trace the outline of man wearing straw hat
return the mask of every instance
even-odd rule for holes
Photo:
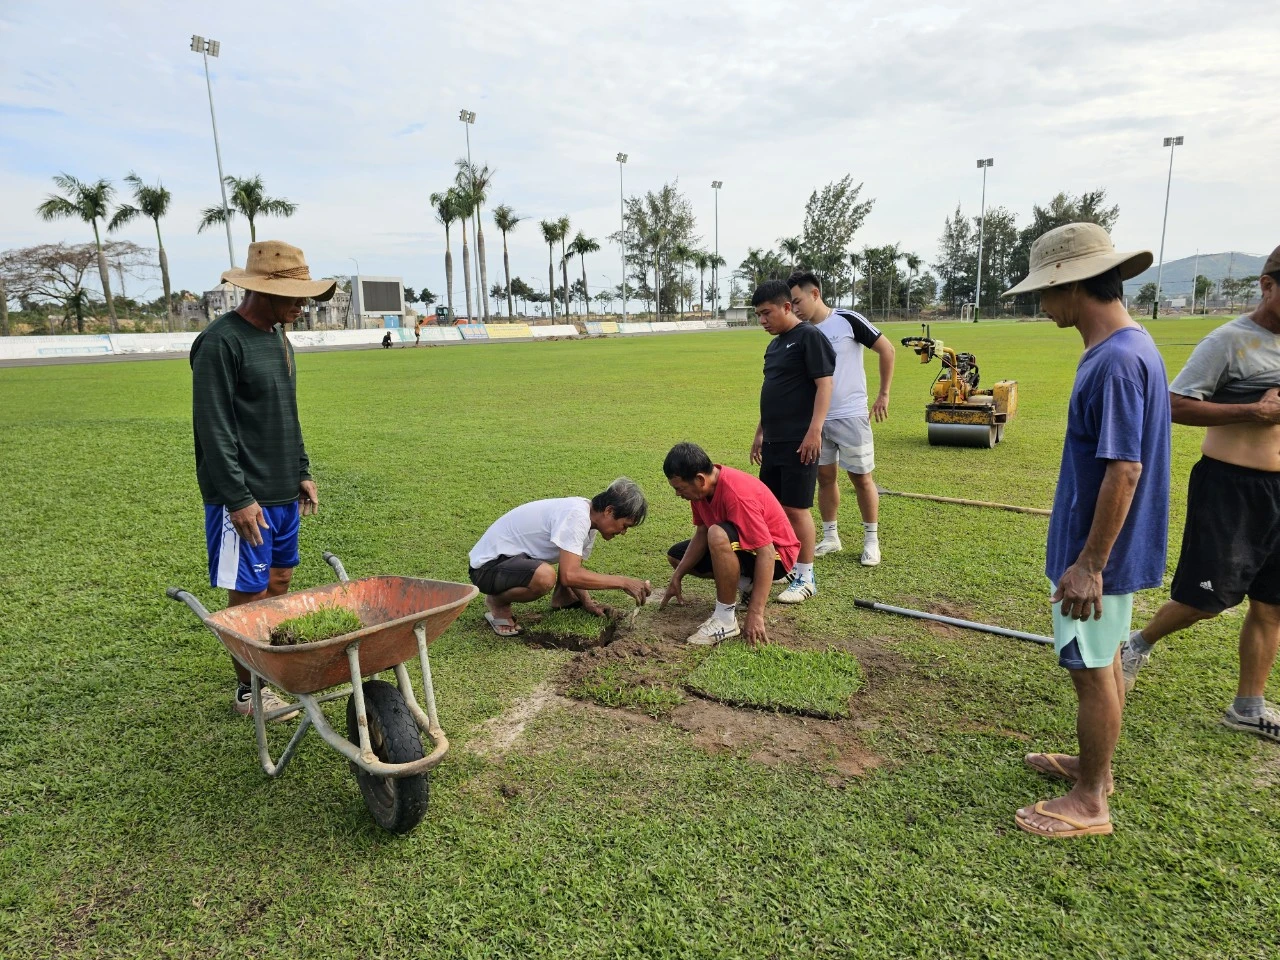
[[[317,512],[318,496],[303,441],[297,410],[294,353],[285,328],[297,321],[307,298],[326,302],[335,293],[335,280],[312,280],[301,249],[274,240],[251,243],[246,268],[225,271],[221,278],[247,291],[239,307],[213,321],[194,341],[189,357],[193,376],[193,417],[197,479],[204,502],[210,585],[228,590],[228,605],[233,606],[287,592],[298,558],[299,517]],[[234,702],[237,713],[251,715],[250,672],[238,662],[233,662],[239,682]],[[286,705],[275,693],[264,686],[261,697],[265,712]]]
[[[1068,794],[1019,809],[1014,820],[1023,831],[1043,837],[1071,837],[1112,833],[1107,797],[1113,790],[1111,763],[1120,730],[1125,691],[1119,649],[1129,635],[1134,592],[1161,585],[1166,564],[1171,429],[1167,378],[1161,357],[1150,335],[1131,318],[1123,303],[1123,281],[1144,271],[1154,260],[1150,252],[1118,253],[1102,226],[1075,222],[1047,232],[1032,244],[1029,276],[1003,295],[1040,293],[1041,310],[1061,328],[1075,327],[1085,342],[1068,408],[1067,430],[1048,536],[1046,570],[1050,582],[1055,645],[1060,665],[1070,672],[1077,697],[1078,756],[1048,753],[1027,754],[1025,762],[1037,771],[1072,782]]]

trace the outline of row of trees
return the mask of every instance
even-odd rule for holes
[[[1244,307],[1249,306],[1258,291],[1259,275],[1236,278],[1229,277],[1223,278],[1216,283],[1205,275],[1196,275],[1194,282],[1194,301],[1192,307],[1194,313],[1198,304],[1206,303],[1216,289],[1219,297],[1228,301],[1228,309],[1234,309],[1237,301],[1241,301]],[[1157,283],[1148,281],[1140,289],[1134,299],[1140,306],[1149,307],[1154,305],[1157,295]],[[1169,293],[1167,289],[1159,292],[1163,298],[1167,298]]]
[[[162,184],[148,185],[132,170],[124,179],[132,192],[133,202],[116,204],[116,187],[106,178],[87,183],[65,173],[52,177],[58,192],[52,193],[36,208],[37,214],[46,221],[67,219],[78,220],[92,227],[99,278],[112,331],[119,329],[108,267],[107,247],[102,233],[112,234],[140,218],[152,220],[156,233],[158,259],[166,308],[166,323],[172,326],[173,304],[167,257],[163,244],[160,222],[167,214],[172,200],[171,194]],[[197,233],[238,214],[247,218],[252,241],[256,239],[256,219],[261,216],[292,216],[298,207],[290,201],[266,196],[261,176],[241,178],[226,176],[228,211],[220,206],[205,208],[197,227]],[[71,255],[55,270],[46,270],[41,281],[24,280],[26,287],[38,291],[41,284],[51,284],[60,290],[66,286],[59,278],[79,260]],[[83,327],[83,288],[79,277],[74,289],[75,305],[79,328]],[[19,258],[28,262],[49,262],[50,250]],[[20,293],[10,278],[7,285],[15,288],[7,293],[16,297]],[[47,248],[66,245],[43,245]]]

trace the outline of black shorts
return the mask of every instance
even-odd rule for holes
[[[802,441],[791,441],[763,442],[761,451],[760,479],[784,507],[808,509],[812,508],[818,476],[818,464],[816,459],[811,465],[802,463],[798,449]]]
[[[485,595],[496,595],[516,587],[525,587],[529,585],[536,571],[545,562],[522,554],[511,556],[501,556],[485,563],[479,568],[469,568],[469,575],[472,583]]]
[[[1171,599],[1201,611],[1215,614],[1237,605],[1246,597],[1262,603],[1280,605],[1280,473],[1255,470],[1204,457],[1191,470],[1187,499],[1187,513],[1180,556],[1171,589]]]
[[[739,535],[735,525],[726,520],[718,525],[726,532],[738,558],[741,575],[750,580],[754,580],[756,554],[755,550],[745,550],[740,548],[738,539]],[[713,578],[714,570],[709,549],[691,570],[694,575],[703,578]],[[677,564],[683,559],[691,541],[685,540],[673,545],[668,552],[669,557]],[[785,576],[787,571],[780,559],[775,555],[774,568],[772,580],[776,580]]]

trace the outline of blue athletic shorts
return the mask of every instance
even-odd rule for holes
[[[262,507],[264,515],[269,527],[261,530],[263,543],[256,548],[243,541],[231,523],[230,513],[225,506],[205,504],[206,538],[208,551],[210,586],[247,593],[259,593],[267,588],[270,568],[293,568],[300,564],[298,541],[299,525],[299,503]]]

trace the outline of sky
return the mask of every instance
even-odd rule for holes
[[[563,216],[603,245],[586,263],[592,289],[618,282],[619,167],[614,154],[630,154],[622,176],[628,196],[676,180],[693,205],[704,247],[716,246],[713,180],[720,180],[718,243],[728,264],[799,230],[810,192],[848,173],[876,203],[853,246],[897,243],[933,262],[944,219],[957,207],[976,216],[983,186],[976,158],[992,157],[985,202],[1010,208],[1022,223],[1055,193],[1105,187],[1122,212],[1113,236],[1118,247],[1158,250],[1170,155],[1164,136],[1186,136],[1174,159],[1165,259],[1229,250],[1264,254],[1280,243],[1280,200],[1274,158],[1279,154],[1280,24],[1267,0],[1235,0],[1211,8],[1185,0],[1035,4],[997,0],[953,3],[648,0],[644,2],[291,3],[230,1],[174,3],[0,0],[0,249],[93,237],[82,223],[40,221],[33,212],[58,172],[118,183],[131,170],[172,190],[174,202],[162,226],[175,289],[208,290],[228,264],[224,231],[195,232],[202,208],[220,203],[202,58],[188,49],[193,32],[222,41],[221,57],[209,61],[225,173],[263,176],[268,194],[298,203],[291,219],[259,220],[259,236],[302,246],[315,276],[361,274],[393,277],[444,296],[444,232],[431,215],[427,196],[448,186],[466,146],[459,109],[475,110],[470,155],[496,169],[490,204],[507,203],[528,219],[510,235],[512,273],[545,287],[547,255],[536,220]],[[502,278],[501,237],[490,220],[485,228],[490,284]],[[154,228],[145,220],[121,230],[119,237],[154,247]],[[129,296],[158,297],[159,278],[130,280]],[[454,227],[455,302],[462,303],[460,235]],[[243,266],[248,226],[238,220],[232,234]]]

